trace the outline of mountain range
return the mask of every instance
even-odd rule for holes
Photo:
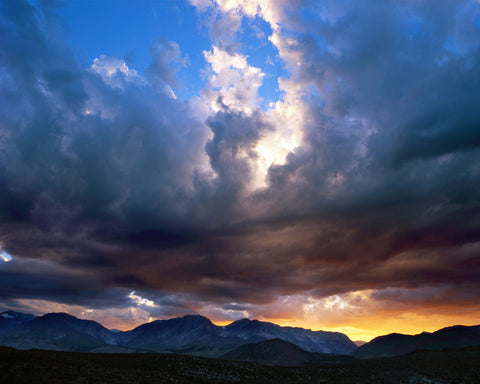
[[[185,354],[234,360],[254,361],[268,365],[296,365],[335,364],[353,358],[339,355],[351,355],[356,358],[368,358],[401,355],[420,349],[438,350],[480,345],[480,326],[455,326],[442,329],[432,333],[425,332],[418,335],[404,335],[396,333],[378,337],[359,347],[344,334],[335,332],[315,331],[293,327],[283,327],[276,324],[256,320],[242,319],[225,326],[216,326],[208,318],[197,315],[191,315],[146,323],[128,331],[109,330],[95,321],[79,319],[66,313],[50,313],[40,316],[10,311],[0,313],[0,345],[8,346],[18,349],[43,349],[84,352],[137,353],[153,352]]]
[[[302,328],[284,327],[271,323],[245,319],[236,321],[226,326],[216,326],[206,317],[195,315],[189,315],[166,320],[159,320],[143,324],[129,331],[109,330],[95,321],[82,320],[65,313],[51,313],[41,316],[36,316],[10,311],[0,313],[0,344],[20,349],[44,349],[89,352],[152,352],[177,353],[213,357],[218,357],[242,345],[277,338],[293,343],[308,352],[315,352],[337,354],[351,354],[357,346],[343,333],[306,330]]]

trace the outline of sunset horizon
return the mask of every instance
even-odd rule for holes
[[[387,322],[387,324],[377,328],[372,327],[368,328],[353,327],[351,322],[345,322],[343,326],[325,326],[312,324],[301,320],[289,319],[274,319],[260,316],[256,318],[243,317],[232,320],[216,320],[200,313],[186,313],[178,316],[162,317],[156,318],[150,317],[144,321],[136,321],[132,318],[130,322],[124,323],[118,321],[118,319],[105,317],[103,314],[97,315],[94,310],[89,310],[80,312],[75,308],[59,305],[51,313],[66,313],[83,320],[92,320],[111,330],[130,331],[141,325],[159,320],[162,321],[169,320],[186,316],[200,316],[208,318],[214,325],[224,327],[229,325],[239,320],[247,319],[253,321],[267,322],[285,327],[301,328],[314,331],[338,332],[344,334],[354,341],[368,342],[379,336],[383,336],[394,333],[408,335],[417,335],[427,332],[431,333],[441,329],[456,326],[471,326],[480,325],[477,319],[466,320],[462,323],[449,322],[442,322],[443,319],[436,319],[432,322],[427,317],[424,319],[413,319],[414,325],[409,324],[409,313],[400,321],[391,318],[382,320]],[[34,312],[34,316],[43,316],[48,312]],[[0,307],[0,312],[12,310]],[[69,308],[72,312],[68,312]]]

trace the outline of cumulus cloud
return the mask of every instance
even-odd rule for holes
[[[479,186],[478,113],[480,81],[479,4],[474,1],[417,2],[327,1],[317,4],[287,1],[190,1],[209,17],[213,47],[204,53],[206,85],[200,96],[185,101],[174,98],[175,73],[189,64],[178,43],[159,39],[151,49],[152,62],[143,76],[120,58],[100,54],[88,68],[80,66],[58,33],[61,28],[55,8],[18,1],[1,4],[0,103],[0,235],[3,261],[0,267],[3,300],[50,300],[97,310],[112,306],[123,312],[136,307],[143,318],[185,314],[192,310],[225,320],[243,316],[285,319],[299,308],[303,314],[357,311],[358,307],[385,313],[387,306],[408,304],[417,311],[423,304],[455,302],[476,313],[478,297]],[[278,79],[281,96],[263,109],[259,92],[266,73],[241,52],[242,19],[258,17],[270,25],[269,38],[289,75]]]
[[[209,89],[206,90],[212,109],[217,111],[224,106],[234,111],[243,112],[249,115],[258,107],[260,101],[258,97],[258,90],[262,83],[263,74],[260,69],[250,66],[245,57],[238,53],[230,53],[214,46],[212,51],[204,53],[206,61],[210,64],[212,72],[209,78]]]
[[[92,71],[98,74],[102,77],[103,81],[112,86],[117,87],[122,87],[122,84],[126,81],[142,81],[134,69],[130,69],[126,64],[124,60],[114,57],[109,57],[102,54],[99,58],[95,58],[93,63],[91,66]]]

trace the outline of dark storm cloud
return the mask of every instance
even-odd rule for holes
[[[74,224],[114,218],[135,225],[142,221],[147,228],[150,223],[162,220],[173,222],[188,191],[189,178],[199,157],[204,130],[202,125],[190,117],[188,105],[178,102],[165,93],[157,92],[140,82],[124,81],[121,88],[104,83],[99,74],[78,67],[69,55],[69,51],[42,28],[39,21],[55,19],[48,9],[42,12],[22,2],[7,2],[3,7],[4,18],[2,40],[3,51],[2,70],[7,86],[2,93],[2,128],[3,200],[12,219],[27,217],[45,226],[47,230],[58,225],[62,231],[69,220]],[[118,71],[111,77],[128,78],[124,73]],[[155,207],[150,204],[152,200],[156,200]],[[181,153],[177,152],[179,147],[185,150]]]
[[[40,299],[69,304],[82,305],[94,308],[117,307],[124,307],[131,302],[126,296],[128,292],[124,289],[116,288],[109,288],[103,280],[104,276],[91,272],[62,267],[57,264],[35,260],[18,258],[9,263],[8,268],[0,267],[0,278],[2,282],[2,288],[0,294],[0,300],[4,303],[20,298],[25,299]]]
[[[466,1],[437,4],[405,2],[321,3],[315,20],[301,19],[296,26],[303,32],[291,34],[298,42],[289,47],[290,52],[301,58],[294,79],[299,83],[315,87],[317,92],[309,95],[310,114],[302,148],[291,154],[286,165],[272,167],[269,171],[270,189],[259,195],[259,204],[268,206],[270,217],[278,217],[278,224],[294,235],[293,222],[312,232],[312,239],[305,239],[300,233],[293,236],[290,258],[298,260],[299,269],[287,267],[291,274],[303,275],[305,286],[317,286],[321,295],[357,289],[449,283],[460,284],[465,280],[474,282],[478,272],[475,268],[468,270],[458,260],[465,244],[475,244],[480,239],[480,224],[478,218],[480,174],[479,169],[478,137],[480,126],[477,109],[480,104],[479,7],[478,2]],[[402,262],[395,264],[390,260],[400,260],[409,252],[424,263],[402,270]],[[272,264],[281,259],[281,251],[270,258]],[[469,264],[478,262],[478,255],[472,254]],[[439,261],[435,255],[445,255]],[[296,287],[287,283],[284,287]]]
[[[38,298],[91,306],[111,305],[128,306],[128,290],[136,290],[161,306],[150,310],[153,315],[171,315],[214,302],[227,311],[243,311],[249,304],[269,304],[279,296],[312,291],[317,297],[362,289],[405,289],[450,284],[451,291],[478,290],[480,225],[479,113],[480,93],[479,4],[467,1],[421,2],[323,2],[313,20],[294,20],[287,27],[301,29],[291,34],[298,42],[289,48],[303,59],[291,78],[315,91],[303,100],[309,105],[302,146],[288,156],[287,163],[270,167],[267,188],[250,195],[247,186],[252,176],[251,164],[258,140],[272,128],[259,110],[248,116],[224,106],[204,122],[197,121],[189,103],[178,100],[163,85],[174,84],[175,69],[186,63],[177,44],[160,40],[151,49],[152,61],[145,78],[116,66],[119,59],[100,58],[92,68],[79,67],[62,38],[62,26],[51,7],[36,8],[23,1],[2,2],[0,32],[0,211],[2,247],[14,256],[14,262],[0,264],[3,299]],[[416,293],[386,290],[378,297],[409,302]],[[200,171],[200,164],[209,165],[216,175]],[[45,261],[44,269],[32,272],[31,265]]]
[[[310,35],[304,35],[302,49],[307,62],[300,75],[306,81],[313,81],[320,87],[330,84],[332,91],[329,100],[332,109],[340,116],[366,118],[373,129],[378,130],[369,144],[370,152],[380,164],[400,167],[408,161],[437,157],[441,155],[472,150],[479,145],[478,138],[479,122],[475,107],[478,102],[479,77],[478,72],[479,61],[478,24],[475,20],[479,12],[479,3],[447,1],[432,8],[428,2],[399,4],[385,1],[381,5],[367,2],[346,8],[346,12],[333,23],[323,23],[317,28],[323,42],[321,46],[314,46]]]
[[[24,1],[2,2],[0,74],[3,84],[0,95],[0,159],[2,246],[14,254],[14,259],[27,257],[50,260],[53,272],[47,276],[33,275],[28,267],[12,263],[1,265],[5,285],[1,292],[19,297],[34,297],[53,299],[56,293],[61,301],[85,304],[90,297],[103,295],[103,289],[114,285],[132,288],[145,284],[135,276],[120,269],[116,260],[131,255],[115,247],[114,243],[120,239],[150,246],[152,239],[160,248],[191,241],[189,235],[178,230],[185,227],[189,208],[185,205],[192,188],[191,177],[203,151],[205,127],[191,116],[188,104],[175,100],[165,89],[155,90],[130,73],[112,67],[117,62],[105,58],[95,63],[97,68],[87,69],[77,65],[61,37],[62,27],[51,7],[36,8]],[[172,50],[171,62],[179,63],[178,46],[159,41],[151,52],[154,56],[150,74],[164,80],[171,80],[166,55]],[[81,277],[71,280],[54,271],[56,264],[75,269],[87,276],[94,271],[98,276],[92,282],[85,276],[85,284],[77,284]],[[113,71],[109,79],[98,68]],[[160,50],[161,44],[170,49]],[[31,286],[35,280],[39,287]],[[116,299],[123,301],[123,294]]]

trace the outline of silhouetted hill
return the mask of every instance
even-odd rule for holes
[[[324,364],[330,364],[350,362],[354,361],[352,357],[319,353],[306,351],[294,344],[284,340],[276,338],[255,343],[245,344],[221,356],[222,359],[254,362],[265,365],[278,366],[302,366]]]
[[[448,348],[459,348],[467,346],[480,345],[480,325],[475,326],[455,326],[444,328],[432,333],[424,332],[417,335],[405,335],[395,333],[378,337],[366,344],[360,347],[354,352],[354,356],[363,358],[400,355],[411,352],[417,349],[436,350],[440,350]]]

